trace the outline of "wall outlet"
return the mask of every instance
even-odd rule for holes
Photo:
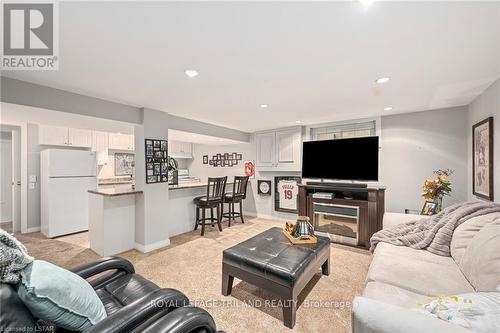
[[[34,183],[30,182],[29,185],[29,189],[35,189],[36,183]]]

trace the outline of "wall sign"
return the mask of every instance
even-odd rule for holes
[[[145,139],[146,180],[147,184],[155,183],[168,182],[168,144],[167,140]]]
[[[252,161],[245,161],[244,164],[244,175],[249,177],[250,179],[254,179],[255,177],[255,163],[252,159]]]
[[[298,186],[301,182],[301,178],[292,176],[280,176],[275,178],[275,211],[295,213],[298,213]]]
[[[265,195],[271,195],[271,181],[265,180],[258,180],[258,194]]]
[[[239,154],[235,152],[231,153],[218,153],[212,156],[212,157],[209,161],[208,156],[209,155],[204,155],[203,158],[203,164],[207,164],[214,167],[232,167],[238,165],[238,162],[242,160],[242,154]]]

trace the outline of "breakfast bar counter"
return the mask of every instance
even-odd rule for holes
[[[89,190],[89,235],[90,247],[93,251],[102,256],[109,256],[133,249],[135,244],[135,200],[137,195],[142,195],[142,191],[131,189],[106,188],[104,189]]]

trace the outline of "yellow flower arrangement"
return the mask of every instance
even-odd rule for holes
[[[444,170],[439,170],[433,171],[437,178],[433,179],[429,178],[425,180],[423,185],[421,194],[424,199],[437,202],[441,207],[442,199],[445,195],[450,195],[451,191],[451,183],[448,178],[453,172],[453,170],[448,169]],[[438,207],[438,211],[442,208]]]

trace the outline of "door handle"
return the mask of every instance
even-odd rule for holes
[[[21,181],[17,181],[16,184],[17,186],[21,186]],[[14,183],[13,182],[13,184],[14,184]]]

